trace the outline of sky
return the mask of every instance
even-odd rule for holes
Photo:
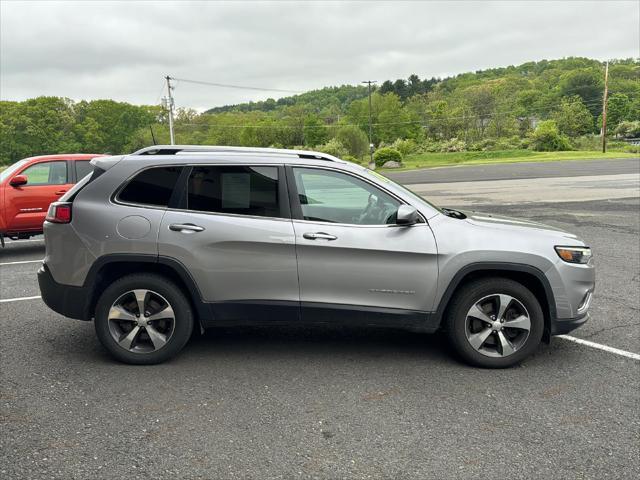
[[[640,57],[640,0],[597,2],[570,1],[430,2],[254,2],[90,1],[0,1],[0,100],[22,100],[42,95],[64,96],[75,100],[107,98],[138,104],[157,104],[164,93],[164,76],[227,84],[299,91],[372,80],[405,78],[414,73],[424,79],[539,60],[578,56],[600,59]],[[285,93],[233,89],[177,82],[174,92],[176,106],[203,110],[211,107],[289,95]]]

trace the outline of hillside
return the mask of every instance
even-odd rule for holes
[[[531,149],[536,150],[595,150],[598,146],[596,135],[600,129],[604,81],[604,65],[600,61],[584,58],[567,58],[556,60],[546,60],[461,74],[442,79],[421,79],[417,74],[405,79],[387,80],[378,85],[372,96],[373,143],[377,148],[391,144],[405,155],[418,153]],[[369,111],[366,85],[345,85],[325,88],[283,98],[213,108],[201,114],[187,108],[176,111],[175,131],[177,143],[315,148],[339,155],[362,159],[368,152]],[[74,102],[60,97],[40,97],[22,102],[0,101],[0,162],[5,164],[30,155],[68,151],[123,153],[154,143],[169,143],[166,112],[159,106],[138,106],[107,100]],[[611,61],[609,71],[608,132],[613,139],[640,136],[640,59],[620,59]]]

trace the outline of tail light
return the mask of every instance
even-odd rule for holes
[[[72,216],[72,204],[68,202],[55,202],[50,205],[45,220],[46,221],[54,223],[70,223]]]

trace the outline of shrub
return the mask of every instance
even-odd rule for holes
[[[402,155],[404,157],[411,154],[416,152],[418,150],[418,146],[414,140],[410,139],[402,139],[398,138],[389,146],[399,151]]]
[[[468,145],[468,149],[471,151],[488,151],[494,149],[496,143],[494,139],[484,139],[477,142],[474,142]]]
[[[585,135],[572,139],[572,143],[575,149],[588,151],[595,150],[599,150],[601,147],[601,139],[599,136],[591,135]]]
[[[558,127],[555,121],[551,120],[547,120],[539,123],[535,130],[529,135],[529,148],[536,151],[558,151],[571,150],[572,148],[568,138],[564,135],[560,134]]]
[[[348,152],[344,145],[335,138],[330,140],[326,143],[317,147],[317,150],[339,158],[343,158],[344,156],[348,155]]]
[[[451,139],[446,141],[441,144],[440,152],[461,152],[467,150],[467,146],[465,142],[456,138]]]
[[[376,167],[380,168],[388,161],[394,161],[400,163],[402,162],[402,154],[397,150],[393,148],[389,147],[384,147],[379,149],[375,152],[373,156]]]
[[[636,138],[640,137],[640,121],[624,121],[619,123],[614,132],[618,136],[624,138]]]
[[[347,154],[341,157],[342,160],[358,164],[360,164],[360,162],[356,157]]]
[[[426,139],[419,145],[416,151],[418,153],[428,153],[439,152],[441,147],[440,143],[434,140]]]

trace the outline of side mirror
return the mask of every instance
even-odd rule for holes
[[[28,177],[25,175],[16,175],[10,180],[9,184],[14,187],[17,187],[25,185],[28,183]]]
[[[398,207],[397,213],[396,224],[401,225],[412,225],[418,222],[419,217],[417,211],[414,207],[407,205],[402,205]]]

